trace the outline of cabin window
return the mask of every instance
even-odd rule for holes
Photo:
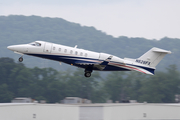
[[[61,48],[59,48],[59,51],[61,51]]]
[[[67,49],[65,49],[64,51],[66,54],[67,50]]]
[[[73,50],[72,51],[71,49],[70,54],[73,54]]]
[[[80,56],[83,56],[83,53],[81,51]]]
[[[53,47],[53,50],[55,50],[55,47]]]
[[[85,57],[89,56],[87,55],[89,54],[85,53]]]
[[[76,50],[75,55],[78,55],[78,52]]]

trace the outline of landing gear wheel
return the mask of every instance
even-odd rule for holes
[[[90,77],[91,76],[91,72],[85,72],[84,76],[86,77]]]
[[[19,62],[22,62],[23,60],[23,58],[21,56],[19,59]]]

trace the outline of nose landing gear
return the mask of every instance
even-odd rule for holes
[[[22,56],[19,58],[19,62],[22,62],[23,61],[23,57]]]

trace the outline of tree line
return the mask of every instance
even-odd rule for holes
[[[174,99],[176,94],[180,94],[180,73],[177,69],[176,65],[171,65],[166,68],[166,71],[160,72],[162,71],[156,72],[156,75],[152,76],[136,72],[112,72],[108,74],[105,78],[102,78],[99,72],[94,71],[91,77],[89,78],[84,77],[84,69],[78,69],[74,71],[69,70],[65,71],[58,71],[52,68],[40,68],[36,67],[32,68],[27,68],[24,64],[20,63],[16,63],[12,58],[0,58],[0,102],[10,102],[13,98],[18,97],[30,97],[36,100],[45,100],[49,103],[53,103],[58,102],[66,97],[78,97],[88,99],[95,103],[103,103],[110,99],[114,102],[117,101],[122,102],[128,100],[137,100],[138,102],[142,102],[146,101],[152,103],[171,103],[176,101]]]

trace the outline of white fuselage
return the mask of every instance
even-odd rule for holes
[[[148,74],[152,74],[152,72],[148,69],[151,69],[154,73],[154,68],[151,68],[145,65],[138,63],[134,60],[128,60],[119,58],[119,57],[104,53],[100,53],[86,50],[82,49],[79,49],[75,47],[70,47],[62,45],[52,43],[41,41],[37,41],[29,44],[25,44],[19,45],[8,46],[8,50],[9,49],[15,52],[23,55],[24,54],[39,57],[53,60],[62,62],[79,67],[86,69],[84,70],[92,72],[93,70],[108,71],[129,71],[133,70],[141,72]],[[109,61],[105,59],[109,58]]]

